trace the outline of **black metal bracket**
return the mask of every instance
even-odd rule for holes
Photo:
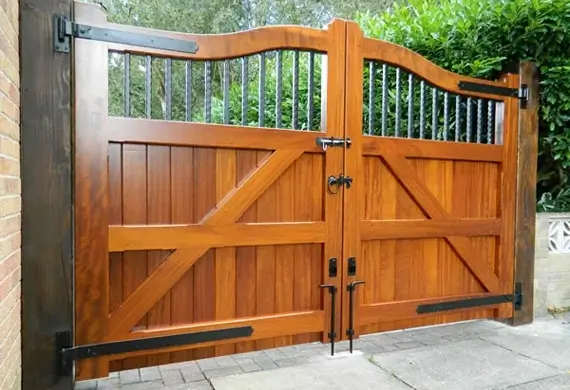
[[[54,15],[53,24],[53,43],[54,51],[64,53],[70,53],[71,38],[77,38],[143,47],[172,51],[194,54],[198,51],[198,46],[195,42],[152,35],[135,33],[127,31],[104,28],[93,26],[74,23],[62,15]]]
[[[337,277],[338,273],[337,258],[330,258],[329,261],[329,277]]]
[[[342,186],[346,186],[347,190],[351,187],[352,181],[353,180],[351,177],[342,175],[343,174],[339,174],[339,176],[335,176],[337,177],[331,175],[327,180],[328,191],[332,194],[336,194],[339,192],[339,188]],[[336,187],[336,190],[333,188]]]
[[[459,89],[465,91],[489,94],[503,96],[511,97],[515,97],[519,98],[520,102],[521,108],[526,108],[528,100],[528,85],[522,83],[520,88],[515,88],[505,87],[465,81],[460,81],[458,84]]]
[[[251,336],[254,329],[250,326],[239,327],[171,335],[158,337],[93,344],[72,347],[72,341],[71,332],[58,332],[55,336],[57,359],[60,375],[65,376],[69,376],[72,372],[73,362],[77,360],[137,351],[150,350],[175,346],[188,345],[214,341],[227,340]]]
[[[356,274],[356,258],[354,257],[349,257],[348,260],[348,267],[347,272],[348,276],[355,276]]]
[[[351,354],[353,351],[353,341],[355,332],[354,327],[354,291],[356,290],[356,286],[365,283],[364,281],[353,281],[347,285],[347,290],[349,293],[349,327],[346,331],[346,335],[348,336],[349,340],[349,348]]]
[[[331,355],[334,355],[335,349],[335,342],[336,336],[335,323],[336,313],[335,309],[336,301],[336,295],[338,291],[337,286],[330,284],[323,284],[319,286],[321,289],[326,288],[329,292],[331,296],[331,312],[330,329],[330,333],[329,331],[328,336],[331,346]]]
[[[473,298],[443,302],[431,304],[419,305],[415,311],[419,314],[423,314],[462,309],[500,304],[505,303],[514,303],[514,310],[517,311],[521,309],[523,302],[522,283],[515,283],[515,290],[513,294],[497,295],[493,295],[485,297]]]
[[[328,147],[343,147],[350,148],[352,142],[351,142],[350,138],[342,138],[338,139],[333,137],[317,137],[316,140],[316,145],[322,147],[323,151],[326,151]]]

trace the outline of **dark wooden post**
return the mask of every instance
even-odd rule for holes
[[[520,65],[520,83],[528,87],[528,100],[525,108],[520,110],[519,121],[517,178],[516,220],[515,231],[515,272],[514,281],[522,283],[523,302],[521,310],[515,311],[511,324],[516,325],[531,323],[533,319],[534,291],[535,237],[536,205],[536,191],[539,115],[538,107],[539,101],[539,81],[538,70],[535,65],[529,62],[525,62]]]
[[[71,58],[69,54],[56,53],[53,49],[53,15],[57,13],[70,16],[72,9],[72,0],[20,0],[21,104],[22,233],[22,350],[23,390],[71,390],[73,385],[71,377],[58,378],[54,335],[58,331],[70,331],[72,327],[72,210],[71,76]]]

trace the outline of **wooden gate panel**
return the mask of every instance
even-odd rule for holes
[[[356,24],[348,23],[347,112],[347,130],[356,147],[347,150],[347,174],[354,178],[354,187],[345,192],[346,202],[357,211],[345,214],[345,226],[360,224],[357,230],[344,230],[345,256],[357,256],[357,275],[346,279],[365,281],[355,289],[357,304],[353,311],[357,327],[355,333],[376,331],[486,317],[504,317],[512,315],[512,304],[491,305],[481,308],[429,313],[418,312],[418,307],[426,304],[501,294],[513,294],[512,271],[513,257],[509,251],[513,243],[509,226],[514,209],[506,196],[515,197],[509,183],[514,179],[512,164],[513,152],[509,138],[516,137],[516,128],[507,124],[518,116],[518,98],[492,93],[506,90],[510,85],[505,80],[496,82],[472,79],[445,71],[405,48],[386,42],[365,38]],[[475,91],[462,90],[464,83],[477,83],[482,89]],[[348,329],[348,315],[343,319]]]

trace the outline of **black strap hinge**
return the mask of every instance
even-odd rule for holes
[[[467,81],[460,81],[458,84],[459,89],[465,91],[489,94],[501,96],[513,97],[517,97],[520,101],[520,107],[525,108],[527,107],[529,91],[528,90],[528,85],[524,84],[521,84],[520,88],[513,88],[486,84]]]
[[[197,44],[192,41],[181,39],[175,39],[162,36],[157,36],[146,34],[132,33],[134,32],[105,28],[75,23],[60,15],[54,15],[53,24],[53,37],[54,51],[64,53],[70,53],[70,48],[71,38],[77,38],[121,44],[142,47],[193,54],[197,52],[198,48]]]

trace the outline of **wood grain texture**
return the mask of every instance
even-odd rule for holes
[[[163,145],[194,146],[236,148],[250,148],[254,146],[258,149],[274,150],[278,149],[282,150],[289,149],[318,153],[323,153],[322,149],[316,146],[316,138],[323,135],[318,132],[310,132],[295,130],[268,129],[226,125],[180,122],[156,120],[110,117],[108,121],[109,142],[136,143]]]
[[[462,236],[466,237],[479,236],[496,236],[501,234],[502,225],[500,219],[444,219],[440,220],[432,219],[405,219],[403,220],[369,220],[361,221],[360,226],[361,240],[399,239],[422,238],[441,238],[449,236]]]
[[[75,127],[75,239],[75,343],[79,345],[100,342],[105,339],[108,329],[107,319],[109,311],[109,296],[108,277],[109,267],[107,250],[100,245],[107,246],[108,236],[109,214],[107,160],[108,146],[105,129],[108,109],[107,94],[107,49],[105,45],[90,41],[78,41],[75,46],[75,98],[76,104]],[[105,357],[88,361],[80,361],[77,365],[77,378],[87,378],[95,376],[104,376],[108,374],[108,361]]]
[[[383,62],[400,67],[418,76],[439,88],[455,94],[473,96],[490,99],[501,100],[508,100],[505,96],[482,93],[468,92],[461,90],[458,85],[461,81],[500,87],[508,87],[506,82],[477,79],[452,73],[442,68],[418,54],[402,46],[390,42],[374,39],[366,38],[362,44],[362,51],[364,58]]]
[[[54,333],[58,331],[72,331],[73,321],[73,258],[72,159],[71,56],[64,54],[54,54],[51,38],[54,13],[70,16],[72,0],[23,0],[19,2],[20,18],[20,92],[21,106],[20,111],[21,139],[22,207],[24,211],[21,216],[22,232],[22,389],[72,390],[72,377],[60,377],[57,372]]]
[[[518,152],[516,202],[515,255],[515,282],[523,282],[523,288],[524,299],[521,311],[514,311],[513,325],[521,325],[531,323],[534,317],[534,267],[535,257],[534,253],[536,213],[536,185],[539,123],[539,100],[540,86],[538,69],[533,63],[523,62],[520,68],[520,83],[528,85],[529,95],[527,107],[520,110],[519,117]]]

